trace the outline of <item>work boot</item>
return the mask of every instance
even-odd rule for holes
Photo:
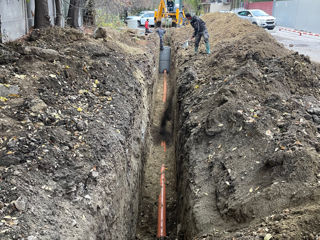
[[[207,55],[208,54],[212,53],[210,51],[210,47],[209,42],[207,42],[205,43]]]
[[[198,47],[195,47],[195,54],[198,54]]]

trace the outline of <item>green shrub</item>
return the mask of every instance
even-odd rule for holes
[[[107,27],[116,28],[120,28],[125,26],[125,23],[121,19],[119,15],[112,15],[108,14],[103,10],[101,9],[97,9],[96,12],[96,25],[99,27]]]

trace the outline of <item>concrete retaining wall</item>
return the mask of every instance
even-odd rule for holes
[[[18,38],[25,34],[26,34],[28,25],[27,22],[27,12],[26,10],[27,8],[25,0],[0,0],[0,15],[1,35],[0,40],[3,42],[13,40]]]
[[[0,0],[0,28],[1,32],[0,41],[5,42],[15,40],[26,34],[32,26],[34,26],[35,0],[31,0],[27,1],[23,0]],[[47,0],[48,2],[50,20],[52,25],[54,25],[55,17],[56,17],[55,0]],[[65,16],[67,13],[69,3],[63,1],[63,7],[62,7],[64,11],[63,15]],[[82,24],[82,14],[79,18],[80,27]],[[64,19],[62,19],[63,23],[62,26],[64,26]]]

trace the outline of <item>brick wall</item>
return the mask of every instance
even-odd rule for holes
[[[246,8],[251,9],[260,9],[271,15],[272,15],[273,6],[273,2],[271,1],[267,1],[269,2],[262,2],[248,3],[248,7]]]

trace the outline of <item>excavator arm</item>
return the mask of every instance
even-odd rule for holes
[[[155,11],[154,19],[155,21],[155,26],[159,27],[163,18],[171,18],[172,20],[172,26],[175,27],[178,25],[182,25],[183,24],[183,20],[185,17],[184,11],[182,5],[182,0],[179,1],[179,8],[177,8],[174,12],[174,6],[171,11],[167,11],[167,7],[165,2],[164,0],[160,0],[159,6],[158,7]]]
[[[154,15],[155,21],[155,25],[159,27],[161,24],[161,19],[165,16],[166,12],[166,6],[164,0],[160,0],[160,3],[157,10],[155,12],[155,17]]]

